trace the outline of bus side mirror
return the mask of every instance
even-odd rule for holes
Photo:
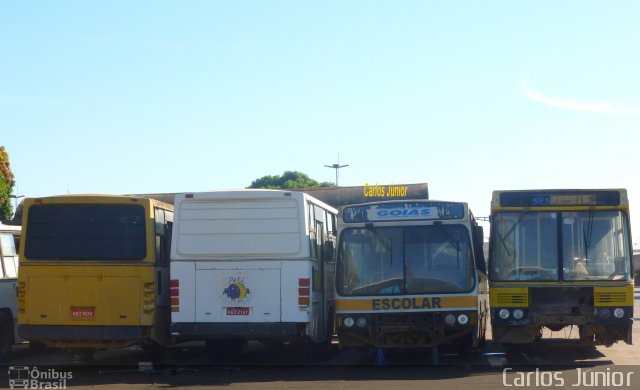
[[[476,225],[473,229],[474,252],[476,263],[476,269],[481,272],[486,273],[486,268],[483,245],[484,247],[484,231],[482,226]]]

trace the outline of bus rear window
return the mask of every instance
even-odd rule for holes
[[[145,224],[145,209],[142,205],[82,204],[43,204],[29,207],[25,241],[25,258],[31,260],[143,260],[146,255]]]

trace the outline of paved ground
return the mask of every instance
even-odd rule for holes
[[[59,378],[66,374],[72,376],[65,381],[61,379],[46,379],[47,383],[60,386],[103,389],[196,388],[223,387],[227,389],[289,389],[293,388],[346,389],[431,388],[436,389],[492,389],[506,387],[535,388],[552,386],[578,389],[619,387],[640,390],[640,326],[636,325],[633,332],[636,345],[616,344],[612,348],[599,347],[587,350],[570,347],[554,347],[544,344],[508,354],[490,341],[482,353],[469,357],[442,355],[440,367],[431,367],[429,353],[391,353],[386,355],[387,367],[375,367],[375,356],[365,351],[337,351],[328,358],[318,361],[308,354],[291,347],[268,348],[256,343],[250,344],[237,365],[224,367],[211,366],[201,343],[191,343],[173,347],[154,365],[152,356],[143,351],[132,349],[97,353],[92,364],[68,365],[66,354],[58,351],[32,352],[24,345],[16,346],[9,366],[36,368],[42,375]],[[0,387],[9,387],[8,367],[0,372]],[[636,289],[635,302],[635,315],[640,322],[640,289]],[[138,371],[139,361],[145,366],[150,369],[146,373]],[[553,337],[569,337],[570,333],[556,332]]]

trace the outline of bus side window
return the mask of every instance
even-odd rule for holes
[[[315,225],[314,210],[313,206],[310,202],[306,202],[309,210],[309,220],[308,225],[309,233],[310,255],[311,258],[317,258],[316,237]]]
[[[316,258],[319,259],[324,260],[325,258],[325,254],[323,246],[324,237],[325,237],[323,224],[321,222],[317,221],[316,222],[316,239],[315,243],[316,251]]]
[[[171,218],[166,218],[168,213],[165,210],[156,208],[155,211],[155,235],[156,257],[156,263],[159,265],[164,265],[168,264],[169,248],[167,241],[170,241],[170,230],[169,225],[172,223],[166,220]]]
[[[335,237],[337,233],[336,224],[336,216],[328,213],[327,218],[327,228],[328,234],[334,237]]]
[[[14,238],[12,234],[0,234],[0,257],[2,260],[2,266],[3,271],[0,275],[0,278],[17,278],[17,264],[18,258],[14,242]]]

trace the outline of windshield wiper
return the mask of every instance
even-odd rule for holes
[[[372,227],[365,227],[366,230],[372,233],[376,239],[376,241],[380,243],[387,251],[391,252],[391,246],[387,243],[385,241],[383,236]]]
[[[588,265],[588,249],[590,248],[591,244],[593,225],[593,210],[590,210],[589,212],[587,224],[586,229],[583,227],[583,239],[585,251],[585,265]]]
[[[449,232],[440,224],[434,224],[434,225],[438,230],[438,231],[444,235],[446,239],[450,242],[455,249],[459,252],[461,251],[460,246],[458,241],[454,239],[450,232]]]
[[[511,228],[507,231],[505,235],[503,236],[498,232],[496,232],[497,234],[500,239],[500,241],[505,249],[509,258],[515,258],[515,253],[512,254],[506,243],[506,239],[514,232],[516,227],[521,223],[524,218],[528,213],[529,212],[523,212],[519,217],[518,219]]]
[[[445,236],[445,237],[449,242],[456,250],[456,261],[457,267],[459,270],[460,266],[460,251],[461,253],[460,243],[456,240],[454,238],[449,231],[442,226],[441,223],[434,223],[434,225],[438,230],[439,232]]]

